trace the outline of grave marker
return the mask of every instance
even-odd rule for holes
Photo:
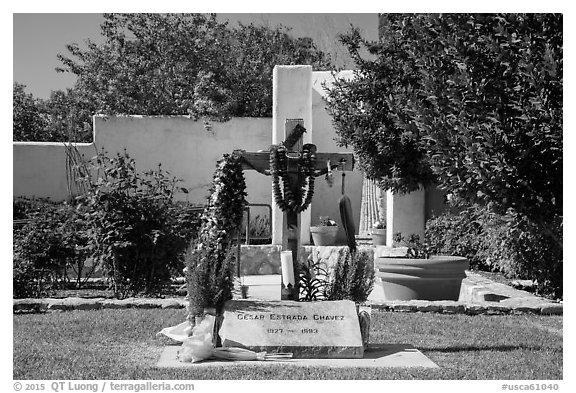
[[[227,302],[224,308],[223,322],[219,332],[223,346],[246,348],[257,352],[264,351],[270,353],[292,352],[295,358],[362,358],[364,353],[357,311],[354,302],[348,300],[324,302],[261,301],[236,300]]]

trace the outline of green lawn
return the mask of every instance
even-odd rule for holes
[[[511,316],[486,316],[448,315],[428,313],[397,313],[373,312],[370,343],[404,343],[413,345],[439,365],[441,369],[371,369],[287,368],[280,365],[265,367],[223,365],[217,369],[157,369],[155,365],[164,346],[172,341],[166,338],[156,338],[154,334],[162,328],[182,322],[185,316],[184,310],[128,310],[81,311],[28,315],[14,315],[14,379],[40,379],[44,380],[67,379],[136,379],[140,380],[155,379],[161,380],[184,379],[188,380],[219,379],[454,379],[549,379],[562,380],[563,351],[562,317],[525,315]]]

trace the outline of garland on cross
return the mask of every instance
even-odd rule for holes
[[[313,144],[305,144],[297,159],[298,175],[298,184],[293,193],[288,174],[288,151],[284,143],[277,145],[272,145],[270,149],[270,173],[272,177],[273,191],[275,201],[282,211],[290,211],[295,213],[299,213],[307,209],[313,199],[316,161],[316,146]],[[282,189],[279,183],[282,182]]]

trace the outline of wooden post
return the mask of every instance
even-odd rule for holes
[[[286,288],[282,282],[281,291],[281,300],[292,300],[297,301],[299,297],[299,270],[298,266],[300,242],[300,215],[289,210],[288,212],[284,212],[284,224],[282,240],[282,249],[292,251],[293,265],[295,284],[293,288]],[[297,160],[288,159],[288,176],[292,192],[294,193],[298,192],[298,186],[302,180],[298,172]],[[284,141],[299,123],[303,127],[305,122],[301,119],[287,119],[285,123],[284,136]],[[302,151],[303,141],[301,137],[290,150],[301,154]]]

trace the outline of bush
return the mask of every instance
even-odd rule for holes
[[[171,282],[172,275],[183,272],[185,249],[194,233],[198,223],[193,208],[185,209],[173,200],[174,194],[179,190],[186,191],[177,187],[178,179],[170,178],[168,173],[159,167],[157,171],[148,171],[142,174],[136,171],[134,160],[125,152],[109,159],[102,151],[89,162],[90,173],[82,179],[86,186],[86,193],[78,197],[78,210],[79,218],[89,237],[86,248],[90,256],[99,263],[104,273],[113,283],[115,295],[120,298],[132,294],[159,295]]]
[[[338,261],[330,277],[328,285],[326,287],[326,300],[351,300],[357,303],[362,303],[366,301],[373,288],[375,279],[375,275],[373,263],[371,260],[372,255],[366,251],[360,250],[351,251],[347,248],[340,250]]]
[[[76,245],[81,243],[82,234],[70,229],[71,223],[73,223],[74,208],[66,204],[54,204],[28,200],[20,200],[14,204],[20,207],[19,216],[25,218],[31,219],[31,222],[20,228],[15,229],[14,236],[13,297],[37,297],[45,295],[58,283],[67,280],[67,267],[77,263],[82,260],[83,256],[78,250]]]
[[[43,286],[44,280],[38,275],[39,271],[35,270],[32,264],[28,261],[20,257],[17,252],[15,247],[13,262],[13,298],[37,298],[43,296],[46,292],[44,285]]]
[[[459,212],[448,210],[443,214],[427,221],[426,225],[425,234],[426,239],[438,254],[463,256],[468,259],[472,268],[483,270],[490,270],[490,267],[480,258],[479,251],[482,247],[482,239],[485,223],[478,211],[474,209],[465,209]]]
[[[547,231],[523,217],[509,213],[504,216],[498,216],[495,223],[491,227],[486,229],[483,239],[483,247],[479,253],[480,258],[484,259],[493,269],[501,272],[509,278],[529,279],[534,281],[536,285],[536,290],[539,294],[556,299],[563,299],[563,254],[562,250],[547,232]],[[556,224],[556,236],[561,238],[562,222]]]
[[[491,212],[486,208],[475,206],[464,209],[458,213],[448,211],[440,216],[428,221],[426,227],[426,236],[429,242],[436,247],[439,253],[468,257],[472,267],[480,270],[499,271],[509,278],[535,280],[538,294],[554,298],[563,298],[563,263],[562,250],[551,237],[562,238],[562,223],[558,222],[555,227],[555,233],[551,235],[544,229],[520,215],[509,212],[505,215],[499,215]]]
[[[30,219],[36,213],[41,212],[51,207],[53,208],[59,204],[53,202],[48,199],[41,199],[21,197],[13,198],[13,219],[15,220]]]

